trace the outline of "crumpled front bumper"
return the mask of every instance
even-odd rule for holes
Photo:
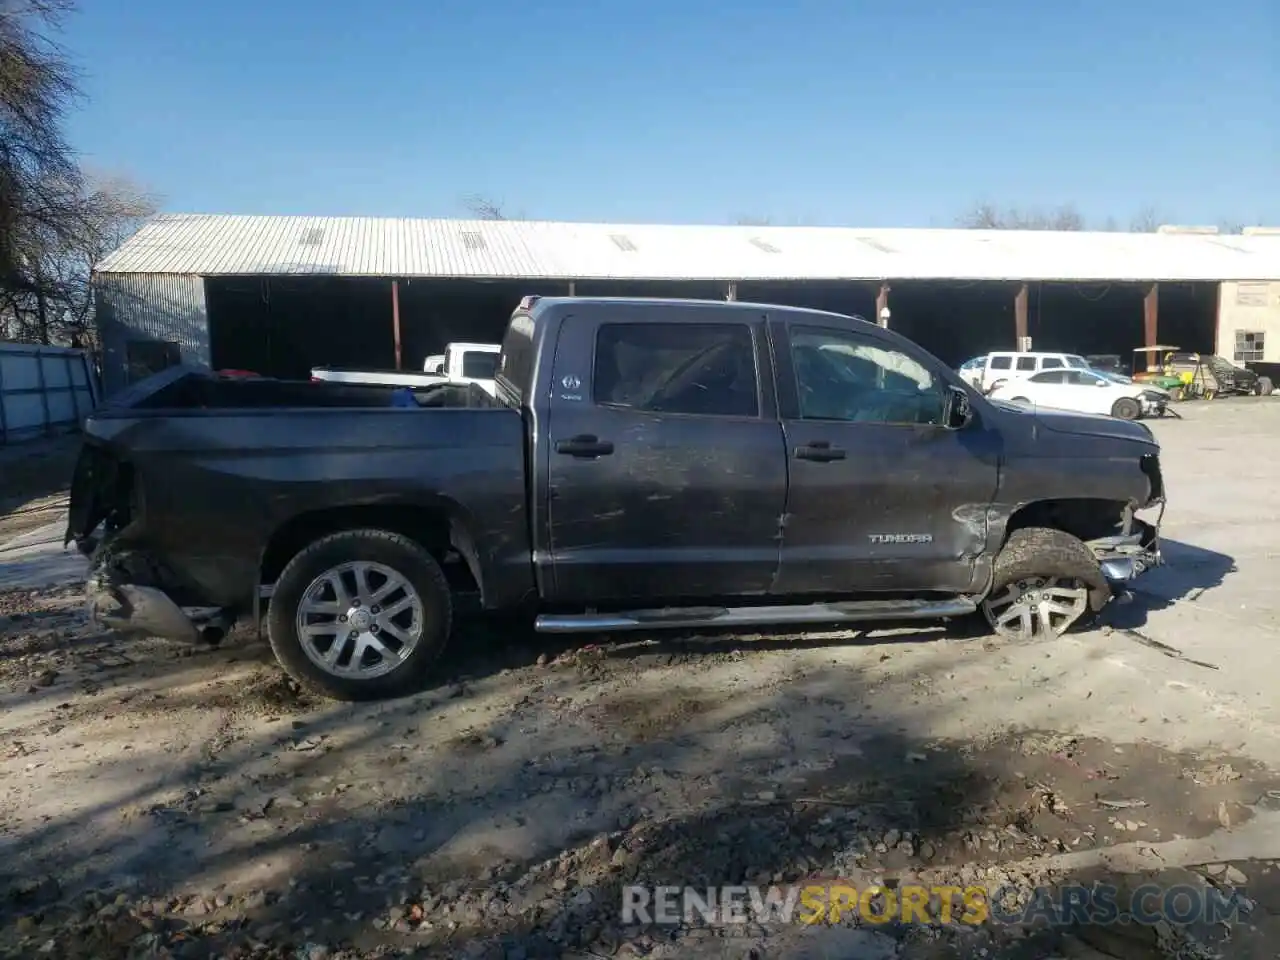
[[[1159,535],[1165,504],[1162,498],[1159,502],[1159,513],[1154,523],[1149,523],[1134,516],[1132,509],[1126,509],[1120,534],[1090,541],[1086,544],[1099,562],[1103,575],[1114,590],[1141,576],[1149,570],[1163,564]]]
[[[1169,402],[1169,397],[1166,395],[1161,395],[1150,392],[1145,392],[1140,400],[1144,416],[1163,416],[1167,409]]]

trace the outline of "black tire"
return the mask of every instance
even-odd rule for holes
[[[996,622],[989,602],[1004,595],[1010,586],[1022,583],[1055,578],[1077,581],[1086,592],[1086,607],[1077,619],[1067,625],[1063,632],[1087,623],[1104,607],[1113,593],[1091,551],[1079,538],[1055,528],[1029,527],[1014,530],[995,559],[991,589],[982,603],[982,612],[992,630],[1003,636],[1011,636],[1002,631]]]
[[[1122,397],[1116,401],[1112,408],[1111,415],[1114,417],[1125,420],[1136,420],[1142,415],[1142,406],[1138,401],[1132,398]]]
[[[1269,396],[1273,393],[1274,389],[1273,383],[1269,377],[1262,376],[1258,379],[1256,385],[1256,391],[1258,396]]]
[[[289,562],[277,580],[269,606],[267,620],[270,645],[282,668],[303,687],[321,696],[344,701],[361,701],[393,698],[416,692],[423,688],[427,674],[447,643],[452,627],[452,598],[449,586],[435,558],[420,544],[400,534],[374,529],[357,529],[331,534],[312,543]],[[362,561],[376,563],[394,571],[413,587],[422,603],[422,634],[402,663],[380,676],[365,678],[341,677],[327,671],[306,655],[295,621],[306,590],[321,575],[343,564]]]

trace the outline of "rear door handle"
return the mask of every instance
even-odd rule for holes
[[[579,435],[567,440],[563,440],[555,442],[555,451],[560,454],[581,458],[594,458],[610,455],[614,452],[614,446],[612,442],[599,440],[595,435]]]
[[[845,450],[831,446],[828,441],[816,441],[807,445],[796,447],[795,454],[797,459],[809,460],[819,462],[831,462],[845,459],[847,454]]]

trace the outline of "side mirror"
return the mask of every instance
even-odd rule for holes
[[[966,427],[970,422],[973,416],[969,397],[966,391],[959,387],[949,386],[948,392],[945,423],[948,428],[956,430]]]

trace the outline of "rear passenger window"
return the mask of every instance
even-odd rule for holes
[[[1017,358],[1016,369],[1020,371],[1032,371],[1036,369],[1036,358],[1023,356]]]
[[[715,416],[755,417],[759,415],[758,381],[751,328],[743,324],[623,323],[602,325],[597,336],[593,377],[593,398],[595,403],[644,411]]]
[[[1006,356],[996,357],[991,359],[990,366],[991,369],[1004,370],[1011,368],[1011,358]]]
[[[1042,369],[1060,368],[1064,367],[1062,360],[1058,358],[1044,358],[1042,364]]]

